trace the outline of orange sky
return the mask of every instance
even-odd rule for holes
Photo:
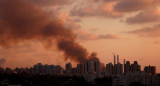
[[[26,0],[26,1],[35,5],[41,8],[46,12],[49,12],[49,17],[53,19],[52,15],[57,16],[55,17],[61,19],[66,28],[71,28],[74,32],[77,37],[76,41],[86,48],[90,52],[97,52],[98,56],[102,62],[106,64],[106,63],[113,62],[113,53],[119,54],[121,63],[123,63],[123,59],[129,60],[132,64],[136,59],[141,66],[143,71],[143,66],[149,65],[153,65],[157,67],[159,73],[160,71],[160,62],[159,64],[160,58],[160,23],[159,25],[160,17],[160,10],[159,6],[160,4],[160,0],[66,0],[35,0]],[[0,66],[8,67],[8,66],[13,68],[16,67],[21,67],[32,66],[37,63],[40,62],[44,64],[58,64],[64,66],[66,62],[72,62],[75,64],[72,60],[64,60],[63,52],[57,50],[53,43],[53,49],[46,49],[43,45],[39,40],[34,39],[32,40],[22,42],[10,47],[5,48],[0,46],[0,63],[2,59]],[[3,62],[3,58],[7,60]],[[0,3],[3,4],[3,0]],[[1,19],[0,22],[1,25]]]

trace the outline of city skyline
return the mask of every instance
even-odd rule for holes
[[[99,86],[97,82],[97,79],[100,79],[100,84],[110,83],[110,86],[129,86],[134,83],[135,84],[140,84],[140,86],[159,86],[160,84],[160,73],[157,73],[157,71],[156,66],[151,66],[153,65],[146,66],[143,68],[141,68],[141,65],[136,61],[135,61],[132,63],[129,62],[131,61],[124,61],[122,64],[119,60],[119,55],[115,55],[114,53],[113,60],[113,65],[112,62],[104,64],[100,62],[100,60],[96,57],[92,57],[92,59],[89,59],[82,63],[77,64],[76,68],[72,66],[72,62],[71,64],[70,62],[65,64],[65,68],[59,65],[50,64],[52,65],[38,63],[34,65],[31,67],[22,68],[18,68],[18,67],[14,69],[6,68],[1,68],[0,66],[0,72],[1,76],[4,75],[0,84],[4,85],[11,84],[17,82],[17,80],[12,81],[12,79],[11,75],[18,76],[23,76],[22,80],[23,79],[25,79],[26,83],[22,83],[23,81],[17,83],[17,84],[22,85],[26,84],[33,85],[26,79],[29,77],[35,79],[35,77],[40,77],[38,79],[42,80],[41,84],[45,83],[41,77],[46,77],[47,81],[53,79],[48,79],[47,76],[54,78],[60,77],[61,79],[65,78],[64,82],[73,83],[75,79],[76,80],[80,78],[84,80],[84,81],[80,83],[83,84],[86,82],[91,84],[92,85]],[[58,84],[65,84],[67,83],[62,82]],[[33,80],[29,81],[32,82],[35,84],[35,81],[31,81]],[[49,82],[45,84],[52,84]],[[55,82],[53,82],[54,80],[52,81],[53,85]],[[9,75],[10,77],[6,79]],[[58,82],[60,81],[62,80],[58,80]],[[13,81],[12,82],[12,83],[9,82]],[[78,84],[78,82],[75,83]]]
[[[19,67],[30,67],[35,64],[39,62],[43,64],[55,64],[60,65],[64,67],[66,63],[71,62],[75,67],[77,63],[84,62],[89,59],[93,59],[92,56],[96,56],[96,58],[100,60],[100,62],[105,64],[110,62],[114,63],[113,60],[113,55],[114,53],[119,55],[119,62],[123,63],[123,59],[128,60],[132,63],[137,60],[140,64],[142,69],[147,65],[151,65],[156,66],[158,74],[160,71],[160,62],[159,64],[160,56],[160,34],[160,23],[159,25],[160,17],[160,0],[57,0],[46,0],[48,1],[40,0],[0,0],[0,67],[8,67],[12,68]]]
[[[36,64],[37,65],[47,65],[58,66],[58,67],[63,69],[64,70],[69,70],[69,73],[71,73],[71,69],[74,68],[72,69],[76,68],[76,71],[80,71],[77,73],[83,74],[83,71],[85,75],[85,71],[93,72],[94,74],[94,72],[100,74],[101,71],[102,73],[102,71],[108,74],[114,75],[115,72],[114,71],[116,71],[116,73],[121,74],[119,75],[124,74],[125,74],[130,71],[130,72],[133,71],[131,72],[136,71],[146,71],[150,72],[150,69],[147,68],[152,67],[154,67],[153,71],[154,70],[156,70],[152,73],[155,75],[160,73],[160,72],[157,72],[157,70],[156,66],[152,65],[145,65],[143,69],[142,67],[139,63],[138,65],[138,61],[134,61],[133,63],[128,60],[124,59],[123,60],[122,64],[119,60],[119,58],[120,60],[119,55],[115,55],[115,53],[113,57],[113,62],[103,63],[101,63],[101,61],[95,57],[95,59],[91,59],[85,60],[87,61],[83,63],[79,63],[75,65],[74,66],[71,62],[67,62],[64,67],[62,65],[52,64],[44,64],[40,63],[34,64],[34,68]],[[21,68],[23,69],[28,68],[26,69],[30,68],[33,68],[33,64],[31,67],[20,67],[13,68],[11,69]],[[136,68],[132,67],[128,69],[128,66],[134,66],[132,65],[137,65],[137,67]],[[87,70],[85,67],[87,66],[89,66],[90,68],[88,69],[88,67],[87,68]],[[119,68],[115,70],[114,67],[114,65],[117,68]],[[3,68],[2,66],[1,68]],[[8,66],[7,68],[9,68]],[[112,68],[113,66],[113,70]],[[104,68],[106,69],[103,69]]]
[[[122,60],[118,54],[117,55],[115,53],[113,54],[113,59],[112,59],[113,61],[112,62],[108,62],[108,64],[111,64],[114,65],[119,63],[121,64],[122,63],[123,67],[126,62],[133,63],[136,61],[137,62],[137,60],[135,60],[132,62],[132,61],[124,59]],[[65,65],[60,65],[60,66],[62,66],[63,68],[65,68],[66,64],[68,64],[68,63],[72,63],[72,61],[69,61],[64,63]],[[106,65],[105,65],[106,63],[103,63],[99,60],[99,58],[95,55],[96,57],[95,58],[97,60],[102,64],[106,66]],[[140,64],[141,65],[141,69],[145,69],[145,67],[150,66],[150,64],[142,66],[141,64]],[[34,65],[30,66],[30,67],[26,66],[26,67],[14,67],[12,69],[15,69],[15,68],[26,68],[27,67],[28,68],[32,67]],[[77,65],[82,63],[79,63],[77,64],[77,63],[75,63],[73,62],[72,67],[77,67]],[[160,72],[157,70],[157,67],[156,67],[156,71],[157,73],[160,73]],[[46,65],[49,65],[50,64],[42,63]],[[88,59],[88,60],[94,60],[94,59]],[[123,73],[124,73],[124,68],[123,68]],[[51,64],[50,65],[53,65],[53,63]],[[59,64],[56,64],[56,65],[59,65]],[[155,66],[155,65],[152,65],[152,66]],[[39,61],[38,63],[40,63]],[[65,64],[65,63],[67,63]],[[94,54],[94,53],[93,53]],[[94,55],[93,56],[94,56]],[[93,58],[94,58],[94,57]],[[121,60],[121,61],[120,60]],[[3,68],[3,67],[2,67]],[[7,68],[7,67],[6,67]]]

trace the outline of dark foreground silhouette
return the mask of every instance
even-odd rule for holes
[[[60,76],[44,75],[35,75],[21,74],[17,74],[11,73],[13,74],[8,74],[2,73],[4,74],[0,74],[0,86],[8,86],[8,84],[14,85],[18,85],[18,84],[22,86],[112,86],[112,79],[110,78],[98,78],[94,80],[96,81],[92,82],[87,82],[83,77],[71,76],[73,77],[65,76]]]

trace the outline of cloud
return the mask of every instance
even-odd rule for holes
[[[110,34],[102,34],[104,35],[100,35],[96,38],[101,39],[119,39],[119,36]]]
[[[131,31],[130,31],[127,33],[135,34],[142,37],[160,37],[160,24],[158,25],[156,25],[152,27],[146,27],[139,29]]]
[[[38,4],[42,6],[56,6],[57,5],[61,6],[73,3],[73,0],[27,0],[32,2],[34,2],[32,3]]]
[[[145,23],[156,22],[160,21],[160,9],[156,9],[154,8],[152,9],[148,9],[139,13],[136,15],[132,17],[130,17],[126,19],[126,23],[131,24],[141,24]]]
[[[121,18],[122,17],[126,14],[131,12],[144,11],[142,10],[158,7],[156,6],[160,5],[160,0],[82,0],[82,3],[75,5],[76,6],[72,9],[71,9],[70,13],[72,16],[89,17],[95,17],[93,16],[100,17],[117,18]]]
[[[107,2],[114,2],[119,0],[100,0],[98,1]]]
[[[132,12],[146,9],[150,8],[155,7],[160,4],[160,0],[119,0],[117,4],[114,6],[114,10],[120,12]]]
[[[100,34],[98,35],[86,32],[81,30],[81,31],[76,32],[77,36],[78,39],[81,40],[96,40],[109,39],[117,39],[121,38],[117,35],[111,34]]]
[[[77,32],[75,33],[78,39],[81,40],[95,40],[96,39],[96,35],[94,34],[92,34],[82,30],[77,30],[79,31],[75,31]]]
[[[98,30],[98,28],[91,28],[90,31],[94,32]]]
[[[112,0],[105,0],[101,1],[103,0],[100,1],[88,0],[84,2],[86,2],[86,3],[82,5],[80,4],[76,5],[70,12],[71,15],[74,16],[86,17],[90,16],[88,17],[94,16],[101,17],[105,17],[118,18],[123,16],[123,13],[117,12],[113,10],[113,6],[116,4],[116,0],[110,1]]]
[[[81,25],[77,23],[82,21],[78,18],[72,18],[69,14],[68,12],[62,11],[57,13],[57,17],[63,21],[65,27],[68,28],[72,29],[74,31],[80,29],[81,29]]]
[[[77,18],[72,21],[76,22],[81,22],[81,19]]]

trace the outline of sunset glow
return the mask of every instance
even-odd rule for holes
[[[64,67],[67,62],[72,62],[74,66],[74,64],[83,62],[88,59],[93,59],[89,57],[92,52],[96,52],[97,56],[101,62],[105,64],[111,62],[113,63],[113,53],[120,55],[120,62],[123,63],[123,59],[133,62],[136,61],[143,67],[147,65],[153,65],[157,67],[157,71],[160,72],[160,6],[160,0],[0,0],[0,66],[5,67],[9,67],[13,68],[18,67],[30,67],[37,63],[48,64],[54,64],[60,65]]]

